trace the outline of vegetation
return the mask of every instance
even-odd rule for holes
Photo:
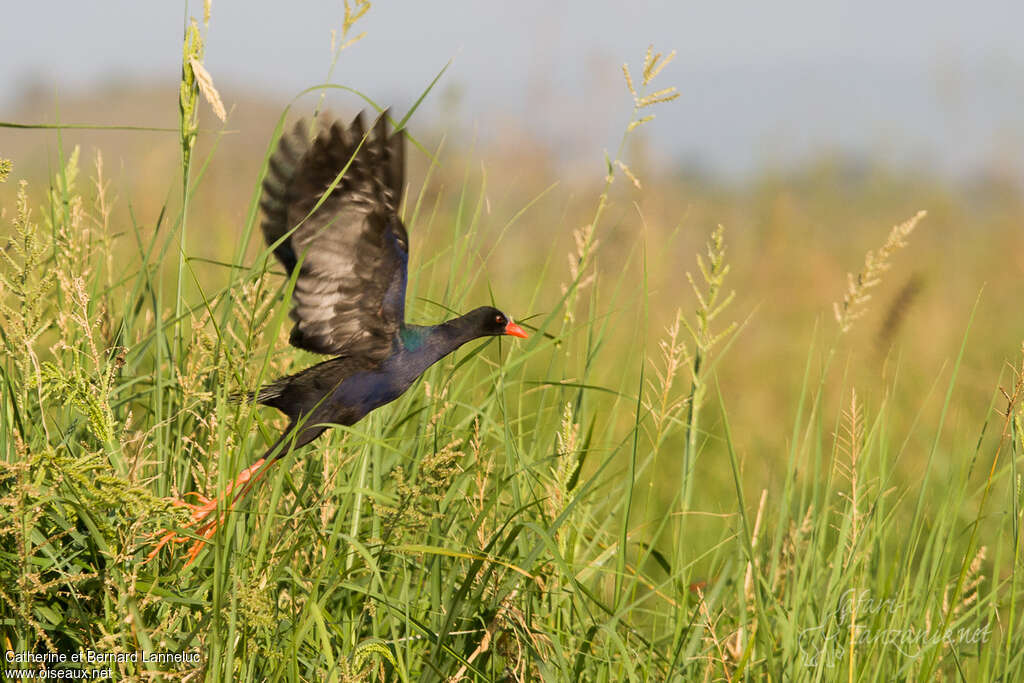
[[[225,217],[225,177],[240,177],[198,115],[205,102],[226,113],[202,59],[202,31],[195,21],[186,28],[177,135],[178,172],[143,190],[128,185],[132,205],[120,205],[99,151],[89,169],[63,129],[52,133],[60,162],[45,193],[20,179],[22,159],[0,165],[5,210],[0,271],[0,642],[10,653],[98,653],[108,659],[66,666],[110,670],[116,680],[739,680],[1017,680],[1024,677],[1021,451],[1024,446],[1024,332],[1019,305],[1022,195],[1001,185],[970,195],[878,172],[859,179],[828,163],[793,176],[767,176],[742,192],[656,171],[643,163],[644,123],[678,93],[658,85],[671,58],[649,50],[639,71],[624,71],[633,110],[618,151],[577,198],[542,171],[529,182],[494,182],[464,150],[423,149],[420,189],[403,202],[413,253],[409,287],[410,319],[431,322],[489,297],[535,332],[527,343],[485,342],[452,355],[398,401],[294,454],[237,508],[195,564],[167,551],[146,562],[156,531],[188,519],[168,498],[190,491],[217,494],[274,439],[285,422],[275,412],[229,401],[231,394],[314,361],[287,345],[287,285],[255,231],[261,171],[246,179],[242,226]],[[332,64],[365,10],[361,2],[347,16]],[[4,670],[53,666],[2,659]],[[861,273],[840,279],[870,247]]]

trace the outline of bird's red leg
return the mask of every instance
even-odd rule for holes
[[[199,503],[190,503],[183,498],[171,500],[173,504],[180,507],[186,507],[192,510],[191,519],[183,526],[190,527],[202,523],[196,530],[196,535],[201,536],[202,540],[181,535],[174,531],[165,531],[156,544],[155,548],[147,555],[147,562],[155,557],[164,546],[170,543],[183,543],[193,541],[187,553],[188,559],[186,566],[195,560],[205,543],[210,539],[224,520],[226,513],[207,519],[211,514],[216,512],[219,498],[208,498],[195,492],[184,495],[195,497]],[[264,469],[265,459],[261,458],[238,475],[235,481],[228,485],[223,493],[224,497],[234,494],[228,507],[230,509],[257,483],[264,477],[269,466]]]

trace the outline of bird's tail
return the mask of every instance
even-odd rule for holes
[[[229,403],[237,404],[244,403],[251,403],[255,401],[256,397],[256,392],[249,390],[244,391],[236,391],[229,393],[227,399]]]
[[[257,403],[266,404],[281,395],[282,391],[280,384],[281,380],[276,381],[262,386],[257,390],[246,390],[230,392],[227,398],[230,403]]]

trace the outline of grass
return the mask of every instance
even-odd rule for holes
[[[899,223],[886,242],[883,224],[866,231],[878,244],[837,305],[838,322],[811,314],[788,326],[743,307],[745,277],[731,253],[752,269],[750,231],[699,228],[695,237],[661,232],[638,199],[644,230],[624,234],[621,205],[671,186],[625,162],[642,121],[674,92],[653,85],[669,58],[648,52],[638,78],[625,72],[634,110],[624,136],[579,224],[544,207],[561,188],[546,185],[527,199],[496,198],[485,171],[459,171],[441,148],[402,210],[413,244],[409,291],[410,320],[432,321],[491,299],[537,331],[526,343],[490,342],[468,347],[436,366],[402,398],[350,428],[337,428],[290,458],[241,505],[194,565],[169,552],[145,563],[153,532],[187,517],[166,498],[190,490],[218,492],[271,443],[284,423],[272,410],[231,403],[228,396],[314,360],[287,346],[287,284],[256,235],[259,178],[251,179],[243,227],[208,221],[202,196],[219,148],[199,146],[199,27],[190,23],[181,104],[179,181],[153,191],[168,199],[150,222],[117,210],[101,156],[89,171],[56,130],[60,162],[45,194],[21,184],[5,216],[10,229],[0,264],[0,636],[4,671],[48,666],[11,661],[16,653],[139,653],[135,661],[72,664],[124,679],[297,680],[1018,680],[1024,675],[1021,623],[1021,356],[1004,359],[985,322],[984,300],[944,300],[961,333],[941,361],[892,346],[877,365],[864,311],[886,313],[875,297],[896,284],[902,241],[926,263],[931,216],[912,235]],[[778,257],[784,271],[809,270],[826,257],[794,239]],[[758,355],[751,347],[778,324],[791,357]],[[706,241],[701,257],[666,264],[666,251]],[[570,255],[546,247],[557,227]],[[21,159],[15,158],[8,183],[18,182]],[[987,389],[971,390],[978,375],[989,378]],[[755,400],[767,383],[773,404]],[[185,661],[141,661],[179,653]],[[772,382],[777,363],[787,380]]]

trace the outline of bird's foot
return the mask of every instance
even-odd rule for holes
[[[172,543],[186,543],[192,540],[192,545],[188,547],[186,567],[192,563],[198,555],[206,541],[210,539],[223,519],[224,515],[217,516],[203,523],[217,508],[218,499],[212,499],[191,491],[180,498],[171,499],[170,502],[177,507],[185,507],[193,510],[190,518],[182,527],[190,528],[198,526],[194,533],[202,538],[182,534],[175,530],[164,529],[156,533],[159,537],[153,549],[149,552],[145,561],[148,562],[156,557],[162,548]],[[199,502],[194,504],[186,500],[184,496],[194,496]]]
[[[170,500],[174,506],[189,508],[192,512],[189,521],[184,524],[184,528],[195,527],[195,535],[184,535],[174,530],[165,529],[156,533],[159,537],[154,548],[147,554],[146,563],[157,556],[161,549],[171,543],[184,543],[193,541],[186,554],[188,559],[184,566],[191,564],[198,556],[206,542],[212,539],[213,535],[226,518],[227,510],[211,519],[206,519],[216,512],[220,498],[209,498],[196,492],[191,492]],[[237,491],[231,499],[231,507],[264,475],[259,471],[265,461],[261,459],[241,472],[233,483],[227,486],[222,497],[226,497]],[[194,497],[198,502],[194,503],[185,500],[186,495]]]

